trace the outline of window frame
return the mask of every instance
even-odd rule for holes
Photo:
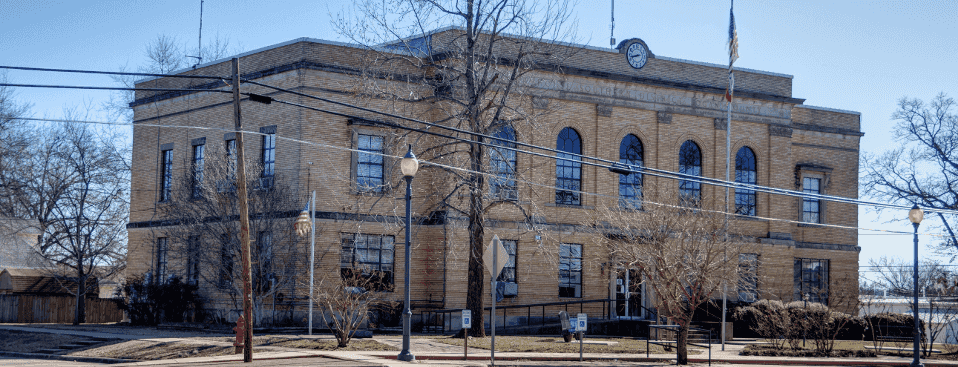
[[[748,184],[757,185],[757,174],[758,162],[754,150],[747,146],[743,146],[736,152],[735,165],[735,182]],[[739,215],[752,216],[757,216],[757,200],[756,191],[752,189],[735,188],[735,213]]]
[[[502,271],[497,278],[497,282],[513,283],[517,283],[517,264],[518,240],[500,240],[509,255],[509,259],[502,269]],[[506,274],[512,274],[510,276]]]
[[[194,235],[188,238],[187,242],[186,277],[187,282],[194,285],[198,284],[200,268],[199,265],[200,248],[201,248],[200,236]]]
[[[168,263],[169,241],[169,237],[156,237],[156,251],[155,255],[156,267],[156,281],[161,284],[166,282],[165,278],[168,276]]]
[[[388,177],[386,153],[387,139],[384,133],[358,129],[353,131],[353,139],[354,145],[357,151],[352,154],[352,177],[351,182],[356,193],[381,193],[386,192],[387,186],[386,182]],[[380,176],[378,185],[371,185],[359,182],[365,178],[375,180],[377,177],[369,176],[362,176],[360,173],[364,166],[375,167],[378,163]],[[379,150],[362,147],[364,137],[372,138],[380,139],[380,145]],[[374,158],[367,162],[362,159],[366,156],[378,157],[379,162]],[[367,151],[371,153],[362,153]]]
[[[256,247],[257,261],[257,265],[254,274],[255,283],[254,288],[258,289],[262,292],[269,291],[272,287],[272,280],[274,276],[272,266],[273,254],[273,237],[271,231],[259,231],[257,235]]]
[[[581,157],[572,155],[581,155],[582,151],[582,140],[581,135],[573,127],[564,127],[557,136],[556,146],[556,150],[566,153],[557,153],[556,157],[555,184],[555,205],[582,206],[582,164]],[[564,175],[568,172],[569,176]]]
[[[195,199],[202,198],[202,182],[204,177],[205,163],[205,143],[201,144],[193,144],[193,158],[191,168],[192,169],[191,176],[191,197]]]
[[[583,244],[565,243],[561,243],[559,247],[558,278],[559,282],[558,287],[558,298],[583,298],[582,291],[583,287],[582,276],[583,248]],[[566,271],[569,275],[563,276],[563,267],[569,268]],[[574,256],[576,247],[578,250],[578,257]],[[563,284],[563,279],[568,280]],[[563,255],[564,251],[569,255]],[[578,278],[578,282],[573,281]],[[577,272],[578,277],[574,276]]]
[[[641,172],[634,172],[629,174],[619,174],[618,187],[619,206],[625,209],[642,210],[643,186],[644,178]],[[629,168],[644,166],[644,146],[639,138],[634,134],[628,134],[620,141],[619,154],[619,163]],[[635,153],[634,147],[638,147],[637,152],[633,157],[629,157],[630,149]],[[626,144],[627,140],[632,140],[635,144],[630,143],[627,148]],[[639,159],[632,159],[636,156]]]
[[[800,301],[805,299],[805,295],[808,295],[808,302],[816,302],[828,305],[830,293],[830,281],[829,277],[830,267],[830,259],[795,258],[794,271],[794,300]],[[816,263],[819,266],[815,268]]]
[[[490,139],[493,146],[489,148],[489,170],[493,177],[490,179],[489,186],[490,195],[494,198],[505,200],[517,200],[518,196],[517,183],[517,158],[516,143],[517,139],[515,129],[508,125],[504,125],[492,136],[503,139],[506,141]]]
[[[276,153],[276,139],[275,126],[271,127],[265,127],[260,129],[262,134],[261,157],[261,164],[262,166],[260,188],[267,189],[272,187],[275,175]]]
[[[161,150],[161,154],[160,159],[161,159],[160,172],[160,193],[159,202],[169,202],[171,199],[173,156],[173,148]]]
[[[679,151],[679,173],[695,176],[702,177],[704,159],[701,146],[692,139],[688,139],[681,144]],[[679,201],[681,205],[698,208],[701,204],[702,198],[701,180],[695,180],[679,179]],[[688,157],[694,155],[694,159],[691,163],[687,161]],[[691,152],[686,152],[687,146],[690,149],[694,148],[696,150]]]
[[[760,254],[754,253],[740,253],[738,267],[738,297],[739,301],[750,302],[755,302],[758,298],[758,270]]]
[[[394,236],[390,235],[355,233],[345,233],[341,233],[340,274],[343,279],[353,276],[363,276],[370,280],[369,284],[375,291],[386,292],[393,292],[396,286],[395,281],[395,249],[396,245]],[[375,250],[378,255],[378,262],[357,260],[357,252],[360,248],[367,250],[362,259],[370,259],[370,249]],[[370,247],[370,238],[377,238],[378,248],[374,249]],[[364,266],[374,264],[378,269],[369,269]],[[364,247],[358,246],[360,238]],[[360,274],[353,273],[354,270],[360,270]]]
[[[819,199],[808,198],[803,196],[801,199],[800,212],[800,222],[808,224],[820,224],[824,223],[823,201]],[[802,176],[802,190],[803,194],[810,194],[821,195],[823,192],[823,188],[824,178],[811,174]],[[813,181],[817,187],[817,188],[813,190],[808,187]],[[813,214],[815,215],[814,220],[808,218]],[[809,210],[814,205],[815,211]]]

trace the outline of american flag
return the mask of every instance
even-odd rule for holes
[[[737,33],[735,24],[734,15],[731,6],[730,8],[729,38],[728,44],[730,60],[729,63],[729,69],[731,72],[732,65],[738,57],[738,44]]]

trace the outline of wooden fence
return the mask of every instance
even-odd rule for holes
[[[66,296],[14,295],[0,295],[0,323],[73,323],[76,301],[75,297]],[[86,323],[95,323],[120,322],[123,318],[123,311],[118,308],[119,301],[111,299],[88,298],[85,303],[86,309]]]

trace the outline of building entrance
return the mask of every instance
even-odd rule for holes
[[[626,269],[617,269],[616,286],[616,315],[620,318],[634,318],[638,319],[647,317],[643,308],[644,288],[638,270],[634,269],[624,270]]]

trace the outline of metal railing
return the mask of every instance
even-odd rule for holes
[[[609,303],[616,300],[604,299],[588,300],[540,303],[521,305],[496,305],[497,316],[496,321],[497,333],[507,333],[511,329],[535,326],[543,327],[547,325],[560,323],[558,315],[559,310],[569,312],[570,308],[574,311],[578,308],[579,314],[586,310],[586,304],[601,304],[601,319],[609,319]],[[458,332],[459,328],[452,328],[452,322],[463,309],[442,309],[440,310],[423,310],[419,312],[423,328],[421,332],[443,334]],[[486,315],[486,320],[491,320],[491,307],[484,308]],[[507,319],[511,316],[518,319],[515,323],[510,324]],[[533,313],[534,308],[539,312]],[[589,308],[594,311],[594,306]],[[520,322],[524,318],[525,323]]]
[[[672,344],[677,344],[677,341],[679,333],[679,325],[649,325],[649,337],[646,341],[647,351],[647,359],[650,354],[650,344],[672,347]],[[711,355],[712,333],[711,329],[703,329],[688,327],[689,332],[708,333],[708,345],[691,343],[687,341],[687,345],[700,347],[708,349],[708,365],[711,366]],[[659,338],[658,330],[667,330],[673,332],[676,340],[672,341],[665,340],[665,342]],[[654,328],[656,330],[654,342],[652,338],[652,331]]]

